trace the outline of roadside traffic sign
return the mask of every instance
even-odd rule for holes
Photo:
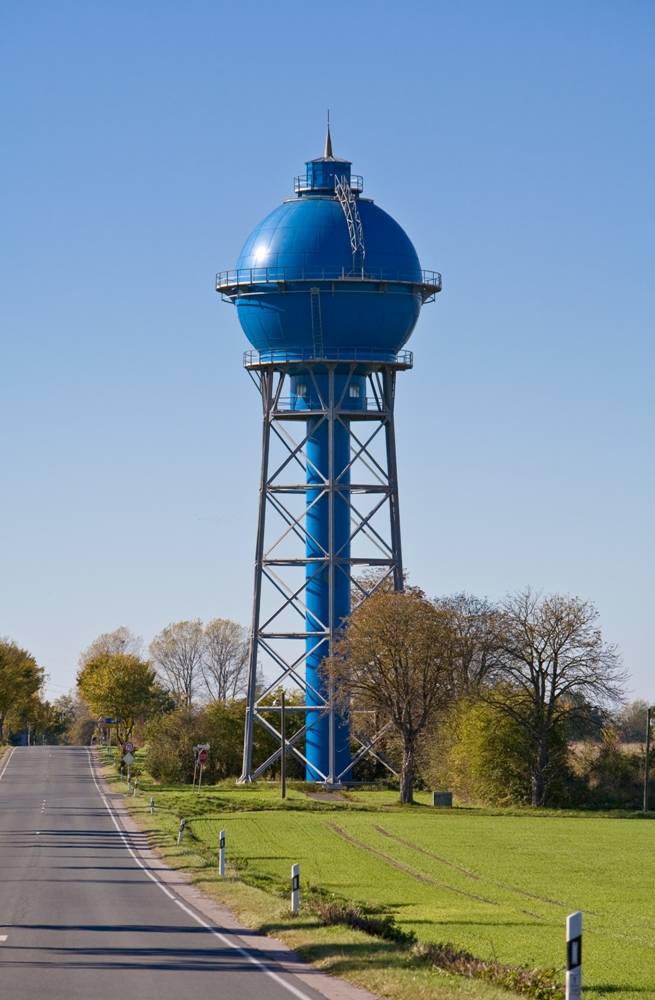
[[[198,754],[198,761],[201,765],[205,764],[208,758],[208,751],[205,749],[201,749]]]
[[[134,755],[129,752],[124,755],[122,759],[124,764],[125,764],[129,767],[133,763],[135,759]]]
[[[98,720],[98,725],[102,728],[104,728],[106,724],[106,719],[105,717],[101,715]]]
[[[124,749],[126,753],[130,753],[134,750],[134,746],[132,742],[128,741],[124,744]]]

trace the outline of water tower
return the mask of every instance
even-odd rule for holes
[[[281,685],[293,685],[303,692],[304,703],[291,709],[304,716],[304,725],[287,741],[288,750],[304,763],[307,779],[335,785],[349,778],[353,764],[365,753],[376,753],[377,733],[340,717],[320,669],[353,605],[390,577],[398,591],[403,583],[394,424],[395,373],[412,367],[412,353],[402,350],[414,328],[422,306],[441,290],[441,275],[422,270],[414,247],[403,229],[369,198],[363,198],[363,178],[351,173],[351,162],[333,156],[329,125],[324,156],[308,162],[306,175],[295,178],[295,195],[269,214],[248,237],[234,270],[218,273],[216,286],[223,299],[236,306],[239,321],[254,350],[246,351],[243,364],[260,391],[263,405],[263,430],[252,627],[242,782],[252,781],[279,758],[280,749],[254,769],[252,763],[254,725],[261,724],[280,744],[279,709],[271,705],[271,694]]]

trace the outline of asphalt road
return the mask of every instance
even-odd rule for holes
[[[207,927],[208,921],[138,864],[108,810],[91,771],[89,753],[83,748],[53,747],[16,748],[7,764],[6,756],[0,768],[0,997],[5,1000],[42,996],[50,1000],[188,1000],[222,998],[234,1000],[322,1000],[326,998],[289,974],[261,963],[263,956],[243,949],[243,942],[229,931]]]

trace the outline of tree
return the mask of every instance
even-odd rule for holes
[[[615,648],[603,642],[597,623],[599,614],[591,602],[559,595],[544,597],[528,589],[506,598],[499,604],[492,625],[492,648],[488,656],[486,699],[516,722],[524,737],[528,750],[533,806],[545,806],[549,784],[553,776],[552,752],[560,734],[568,722],[585,715],[586,703],[610,704],[621,699],[621,683],[625,677]]]
[[[494,705],[480,699],[475,693],[457,698],[438,719],[438,737],[426,741],[425,758],[421,763],[421,773],[433,788],[449,788],[465,801],[499,806],[526,805],[530,802],[530,775],[524,734],[511,717],[497,711]]]
[[[20,716],[21,729],[30,726],[33,742],[37,743],[43,740],[48,743],[58,743],[66,728],[66,723],[56,705],[34,694],[23,704]]]
[[[131,736],[137,719],[150,719],[160,708],[163,693],[156,682],[156,673],[149,663],[130,654],[120,653],[101,653],[82,667],[78,673],[77,680],[79,691],[93,713],[121,719],[118,731],[119,742],[123,742]]]
[[[66,695],[62,695],[55,700],[54,704],[64,724],[64,730],[62,734],[62,742],[69,745],[88,745],[97,725],[97,717],[92,715],[87,704],[78,692],[71,692]]]
[[[648,702],[640,698],[625,706],[617,713],[616,720],[618,731],[622,740],[627,743],[645,743],[646,738]]]
[[[339,698],[353,709],[377,712],[380,722],[389,722],[397,733],[402,746],[402,767],[399,799],[404,803],[412,803],[418,744],[425,729],[453,694],[456,653],[456,636],[450,611],[428,600],[422,591],[412,586],[399,593],[382,587],[360,604],[350,616],[334,657],[326,667]]]
[[[44,670],[38,666],[34,657],[27,651],[18,647],[16,643],[5,637],[0,640],[0,743],[4,740],[5,735],[4,731],[5,725],[14,716],[19,716],[32,697],[36,695],[44,681]]]
[[[159,674],[181,705],[189,707],[197,690],[201,674],[205,644],[205,638],[202,622],[198,619],[191,621],[183,621],[169,625],[153,639],[149,649],[152,660]]]
[[[495,616],[495,607],[486,599],[481,599],[463,592],[452,596],[434,599],[435,606],[450,613],[450,619],[456,635],[456,665],[454,678],[460,695],[464,696],[475,693],[483,682],[489,669],[489,654],[492,644],[492,626]]]
[[[236,698],[243,690],[249,653],[249,632],[236,622],[221,618],[210,621],[206,626],[204,632],[204,647],[202,661],[202,673],[207,692],[211,700],[223,703]]]
[[[102,634],[92,642],[88,648],[81,653],[78,662],[79,666],[83,667],[92,660],[103,654],[127,654],[137,657],[141,657],[143,649],[143,641],[141,637],[134,635],[130,629],[125,626],[121,626],[112,632]]]

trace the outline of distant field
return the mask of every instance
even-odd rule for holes
[[[426,803],[411,807],[396,807],[394,793],[351,793],[348,802],[323,804],[310,799],[299,789],[292,790],[284,809],[274,789],[241,790],[223,787],[209,789],[200,800],[181,790],[144,786],[144,791],[155,794],[158,805],[158,827],[173,833],[181,815],[188,817],[188,830],[200,849],[217,852],[220,829],[227,830],[227,851],[244,881],[274,893],[287,892],[291,863],[300,862],[302,886],[392,913],[403,928],[414,931],[421,942],[450,942],[483,958],[495,957],[508,964],[563,968],[564,959],[565,916],[577,908],[585,911],[584,997],[655,998],[655,914],[654,855],[655,823],[597,816],[520,813],[469,809],[435,810]],[[143,811],[147,801],[141,798],[138,809]]]

